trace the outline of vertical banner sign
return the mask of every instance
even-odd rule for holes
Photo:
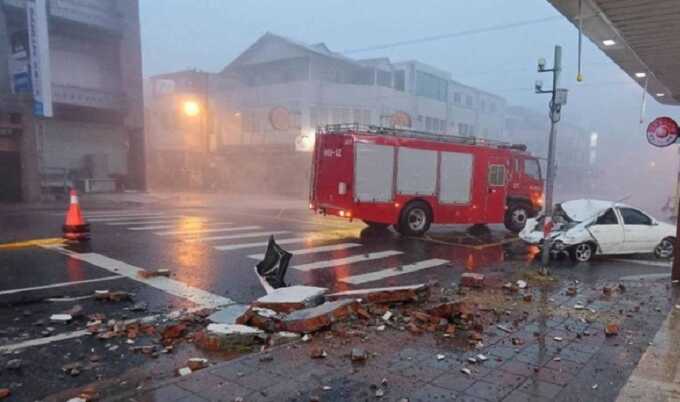
[[[26,3],[29,48],[30,66],[31,77],[34,101],[33,111],[35,116],[42,117],[53,117],[50,62],[48,28],[47,11],[46,0],[33,0]]]

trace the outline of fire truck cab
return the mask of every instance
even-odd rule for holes
[[[418,236],[426,233],[432,223],[451,224],[485,224],[504,223],[509,230],[517,232],[523,228],[527,218],[535,215],[542,208],[543,188],[539,160],[527,152],[525,146],[468,137],[460,137],[373,126],[362,126],[355,124],[327,125],[317,130],[313,159],[310,195],[310,208],[318,213],[362,220],[370,226],[385,227],[392,225],[403,235]]]

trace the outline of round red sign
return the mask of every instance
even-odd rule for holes
[[[670,117],[659,117],[650,123],[647,129],[647,138],[649,143],[658,147],[665,147],[675,143],[679,134],[679,128],[677,123]]]

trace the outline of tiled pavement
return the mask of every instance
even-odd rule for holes
[[[380,333],[370,328],[364,338],[319,334],[310,342],[279,347],[268,353],[272,360],[262,359],[263,354],[253,354],[234,361],[219,364],[182,378],[175,379],[143,394],[125,396],[124,400],[147,401],[310,401],[317,397],[319,401],[399,401],[407,397],[409,402],[442,401],[614,401],[667,316],[673,304],[666,282],[627,283],[627,291],[612,297],[602,297],[599,288],[584,289],[577,298],[564,297],[562,289],[550,293],[552,313],[543,315],[541,305],[511,334],[489,327],[484,334],[484,348],[474,351],[463,348],[460,341],[429,335],[416,336],[393,328]],[[619,336],[604,337],[604,319],[585,323],[569,313],[576,299],[598,309],[602,317],[622,323]],[[348,356],[352,348],[359,346],[372,355],[364,364],[353,364]],[[310,350],[319,346],[330,353],[326,359],[310,359]],[[482,364],[469,364],[466,359],[478,353],[485,353],[490,359]],[[464,366],[473,371],[470,377],[460,371]],[[521,338],[525,343],[515,346],[511,338]],[[437,354],[445,354],[443,361],[436,358]],[[384,391],[384,396],[378,398],[375,393]],[[680,362],[675,361],[676,370]]]

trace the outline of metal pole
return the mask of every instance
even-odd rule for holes
[[[559,86],[559,82],[561,71],[561,60],[562,50],[561,46],[555,46],[554,55],[553,80],[552,94],[550,104],[550,120],[551,124],[548,147],[548,154],[545,197],[544,212],[546,219],[552,219],[553,207],[553,198],[555,171],[555,155],[556,127],[559,120],[559,115],[561,106],[556,104],[555,100]],[[542,253],[542,263],[544,268],[548,267],[549,263],[551,243],[550,239],[545,238]]]
[[[677,216],[676,227],[676,239],[674,247],[673,259],[672,272],[671,281],[672,279],[672,284],[676,284],[680,283],[680,259],[678,256],[680,252],[680,242],[677,240],[680,239],[680,197],[676,197],[678,198],[676,201],[678,204],[676,211]],[[679,181],[678,185],[680,185],[680,175],[679,177]]]

